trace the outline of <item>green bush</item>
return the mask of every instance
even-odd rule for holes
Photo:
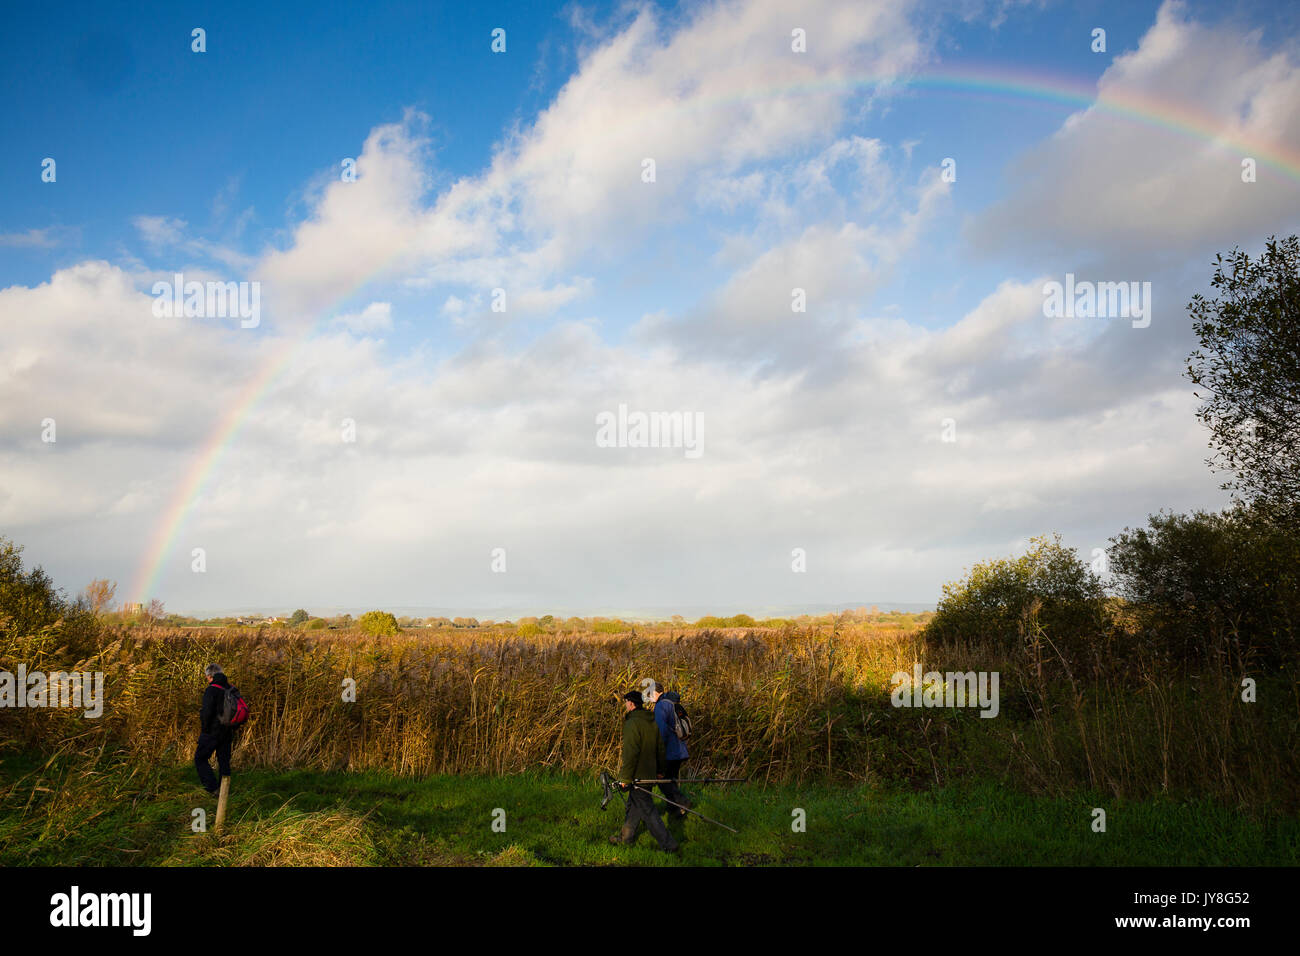
[[[694,623],[696,628],[724,628],[755,627],[757,622],[748,614],[738,614],[731,617],[705,616]]]
[[[1059,535],[1034,537],[1026,554],[1018,558],[991,560],[974,566],[964,580],[944,585],[943,596],[925,630],[926,643],[932,647],[957,641],[990,643],[1007,652],[1023,645],[1022,623],[1036,607],[1037,620],[1059,651],[1070,659],[1079,659],[1095,637],[1105,631],[1106,621],[1104,592],[1099,578],[1074,550],[1062,546]]]
[[[1128,529],[1113,538],[1108,555],[1119,593],[1129,603],[1137,622],[1179,661],[1197,660],[1229,646],[1262,664],[1276,665],[1297,659],[1297,627],[1300,622],[1300,536],[1293,529],[1270,520],[1266,511],[1240,505],[1221,513],[1196,512],[1183,515],[1162,512],[1149,517],[1148,528]]]
[[[73,609],[54,585],[52,579],[38,566],[24,573],[21,555],[23,548],[0,536],[0,628],[9,629],[20,635],[32,634],[62,618]]]
[[[376,610],[363,614],[357,623],[360,630],[367,634],[375,636],[384,636],[400,634],[400,629],[396,617],[388,612]]]

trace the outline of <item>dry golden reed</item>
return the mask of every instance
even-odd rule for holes
[[[0,664],[104,670],[107,690],[104,717],[90,722],[65,711],[17,711],[0,730],[0,741],[49,753],[119,752],[146,766],[187,762],[194,746],[204,665],[219,662],[249,702],[253,715],[236,745],[236,766],[335,770],[378,769],[405,775],[452,773],[507,774],[547,768],[585,773],[617,762],[620,712],[614,698],[648,677],[680,691],[696,725],[686,775],[744,775],[775,783],[818,780],[943,785],[965,776],[992,776],[1032,792],[1063,794],[1084,790],[1133,798],[1161,794],[1213,797],[1235,806],[1295,807],[1299,774],[1296,740],[1300,700],[1293,680],[1261,677],[1260,703],[1243,706],[1238,695],[1241,676],[1226,664],[1189,676],[1137,655],[1108,671],[1085,678],[1042,667],[1043,641],[1027,641],[1021,654],[994,642],[941,647],[928,661],[919,628],[828,617],[774,628],[720,629],[639,625],[622,634],[537,632],[523,638],[512,628],[417,630],[385,638],[339,631],[103,627],[93,649],[61,647],[57,630],[0,642]],[[926,668],[1001,671],[1001,716],[984,720],[976,710],[894,708],[890,701],[890,676],[919,662]],[[356,702],[343,700],[346,679],[356,682]]]

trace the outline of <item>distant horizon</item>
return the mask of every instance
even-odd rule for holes
[[[287,608],[272,605],[244,606],[238,609],[204,610],[199,611],[177,610],[164,606],[166,613],[201,619],[248,616],[289,616],[300,607],[314,617],[326,618],[349,614],[355,617],[373,610],[385,611],[397,617],[427,618],[432,617],[467,617],[497,621],[513,620],[523,617],[552,615],[557,618],[616,618],[628,621],[669,621],[676,615],[691,621],[707,616],[730,617],[744,613],[756,619],[823,615],[876,607],[880,613],[921,613],[934,610],[935,605],[918,602],[865,601],[840,604],[786,605],[751,608],[719,606],[685,606],[673,611],[672,606],[620,608],[611,606],[586,611],[570,607],[544,608],[525,606],[511,607],[456,609],[435,606],[403,605],[332,606],[318,610],[302,605]]]

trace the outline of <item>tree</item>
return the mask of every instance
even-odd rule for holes
[[[301,608],[294,611],[289,620],[290,625],[297,626],[307,623],[310,618],[309,612]]]
[[[394,615],[388,612],[375,610],[363,614],[358,621],[359,628],[365,633],[376,636],[394,635],[400,633],[400,628]]]
[[[1262,664],[1278,664],[1295,658],[1300,630],[1300,537],[1254,509],[1241,505],[1222,513],[1151,514],[1147,528],[1128,529],[1113,538],[1108,554],[1119,594],[1130,602],[1138,619],[1179,662],[1195,661],[1230,643]]]
[[[97,615],[113,610],[117,584],[106,579],[94,579],[85,589],[83,593],[84,600],[93,614]]]
[[[38,566],[24,573],[21,555],[23,548],[0,536],[0,627],[10,627],[19,635],[31,634],[63,617],[68,608],[63,596],[55,587],[52,579]]]
[[[165,616],[165,608],[164,603],[160,600],[155,598],[150,600],[148,604],[143,610],[144,617],[152,624],[162,620]]]
[[[991,640],[1009,650],[1019,642],[1021,621],[1032,607],[1037,607],[1041,624],[1060,649],[1078,651],[1095,636],[1104,620],[1104,592],[1099,578],[1074,550],[1062,546],[1059,535],[1034,537],[1026,554],[1016,559],[996,559],[975,565],[963,581],[948,584],[924,635],[931,646],[958,640],[977,642]]]
[[[1188,306],[1201,345],[1189,355],[1187,374],[1203,403],[1196,416],[1211,429],[1211,467],[1234,475],[1222,485],[1240,500],[1251,501],[1296,518],[1300,491],[1300,238],[1294,235],[1280,242],[1271,237],[1257,260],[1234,248],[1227,259],[1217,254],[1211,286],[1220,294],[1210,301],[1197,294]]]

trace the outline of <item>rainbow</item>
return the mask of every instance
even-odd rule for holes
[[[1014,101],[1035,101],[1062,106],[1072,110],[1091,109],[1238,152],[1300,183],[1300,150],[1288,149],[1279,144],[1225,129],[1220,120],[1183,102],[1158,98],[1110,85],[1099,93],[1094,83],[1079,79],[972,64],[957,70],[937,70],[901,77],[867,75],[817,80],[806,83],[745,90],[690,101],[684,108],[694,110],[777,96],[834,94],[849,88],[876,91],[910,91],[951,93]],[[666,109],[681,108],[670,104]]]
[[[281,347],[245,386],[226,414],[221,418],[204,443],[177,487],[167,508],[156,525],[148,545],[146,562],[140,568],[131,592],[139,602],[146,603],[155,588],[165,562],[189,513],[226,449],[231,445],[243,422],[292,358],[299,340]]]
[[[322,310],[317,320],[297,335],[287,339],[274,349],[264,364],[239,392],[236,400],[219,420],[202,444],[150,536],[144,559],[137,569],[130,592],[142,605],[155,595],[157,585],[177,537],[224,454],[231,446],[249,415],[291,363],[301,348],[332,316],[332,310],[357,293],[392,264],[395,256],[383,262],[367,276],[352,285],[329,306]]]
[[[973,65],[956,70],[925,72],[905,77],[860,75],[759,89],[736,90],[728,94],[670,102],[663,108],[673,110],[719,109],[763,98],[841,93],[847,89],[951,93],[1054,104],[1074,110],[1093,109],[1240,153],[1300,184],[1300,152],[1277,144],[1228,132],[1214,118],[1183,103],[1159,99],[1111,87],[1099,92],[1089,81]],[[293,359],[298,350],[338,307],[391,265],[386,261],[323,310],[317,322],[279,348],[245,386],[238,399],[210,432],[158,520],[136,572],[131,591],[141,603],[152,597],[181,529],[227,449],[231,447],[248,416]]]

